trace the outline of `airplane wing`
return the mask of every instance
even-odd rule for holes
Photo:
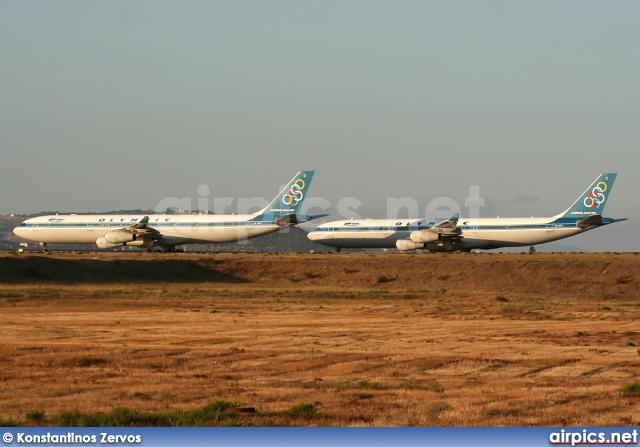
[[[146,216],[138,222],[130,226],[116,231],[121,231],[135,234],[138,236],[150,235],[156,238],[163,236],[159,231],[153,228],[149,227],[148,223],[149,219],[148,216]]]
[[[629,219],[625,218],[616,219],[606,218],[604,222],[602,214],[595,214],[587,217],[576,222],[577,227],[583,229],[589,229],[606,224],[624,221]]]
[[[409,238],[396,241],[396,247],[402,251],[425,247],[430,250],[439,250],[438,248],[449,250],[454,246],[461,237],[461,229],[457,228],[457,222],[460,215],[456,213],[449,219],[431,227],[411,232]]]
[[[457,223],[459,218],[459,214],[457,213],[450,218],[433,226],[426,230],[433,232],[441,234],[443,236],[456,236],[460,234],[460,230],[457,227]]]

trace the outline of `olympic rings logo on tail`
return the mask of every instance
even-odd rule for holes
[[[609,188],[605,182],[598,182],[591,192],[585,197],[584,202],[584,206],[595,209],[599,207],[605,200],[604,192]]]
[[[295,206],[301,201],[304,196],[302,192],[306,185],[305,181],[302,179],[297,179],[288,191],[284,194],[282,199],[284,204],[291,206]]]

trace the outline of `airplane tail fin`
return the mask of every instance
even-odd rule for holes
[[[603,173],[595,180],[579,198],[575,201],[571,207],[564,212],[560,214],[560,217],[569,217],[580,218],[592,215],[601,215],[603,211],[617,175],[616,173]]]
[[[294,177],[280,192],[267,207],[257,213],[256,220],[271,222],[275,222],[279,224],[286,225],[297,223],[296,214],[297,216],[308,191],[309,187],[315,171],[299,171]]]

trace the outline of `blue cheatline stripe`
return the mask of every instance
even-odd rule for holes
[[[476,230],[480,231],[487,230],[512,230],[535,229],[560,228],[576,228],[576,221],[571,222],[559,223],[535,224],[500,225],[463,226],[456,227],[462,230]],[[417,231],[427,229],[432,227],[415,227],[397,226],[395,227],[319,227],[312,231],[317,232],[335,232],[348,233],[371,232],[389,232],[412,231]]]
[[[180,227],[218,227],[241,226],[256,226],[269,225],[271,222],[249,221],[242,221],[240,222],[180,222],[158,223],[151,224],[148,226],[152,228],[161,227],[165,227],[172,228],[177,226]],[[54,228],[69,229],[86,228],[126,228],[130,226],[130,224],[124,223],[67,223],[63,224],[57,223],[28,223],[20,227],[24,228]]]
[[[513,230],[559,228],[575,228],[577,220],[561,219],[556,221],[542,224],[489,225],[481,225],[477,226],[463,225],[456,227],[462,230]],[[227,222],[164,222],[150,223],[148,227],[155,228],[171,228],[178,227],[182,228],[191,227],[232,227],[255,226],[267,225],[272,222],[249,220],[251,221]],[[343,232],[348,233],[371,232],[393,232],[416,231],[432,228],[427,226],[382,226],[380,227],[319,227],[314,230],[316,232]],[[115,222],[79,223],[26,223],[20,226],[23,228],[50,228],[54,229],[101,228],[127,228],[131,223]]]

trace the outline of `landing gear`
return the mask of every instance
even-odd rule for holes
[[[336,249],[336,253],[340,253],[341,251],[341,247],[337,247]]]
[[[41,246],[42,250],[42,252],[48,252],[48,249],[46,247],[46,243],[42,242],[40,242],[39,245]]]

